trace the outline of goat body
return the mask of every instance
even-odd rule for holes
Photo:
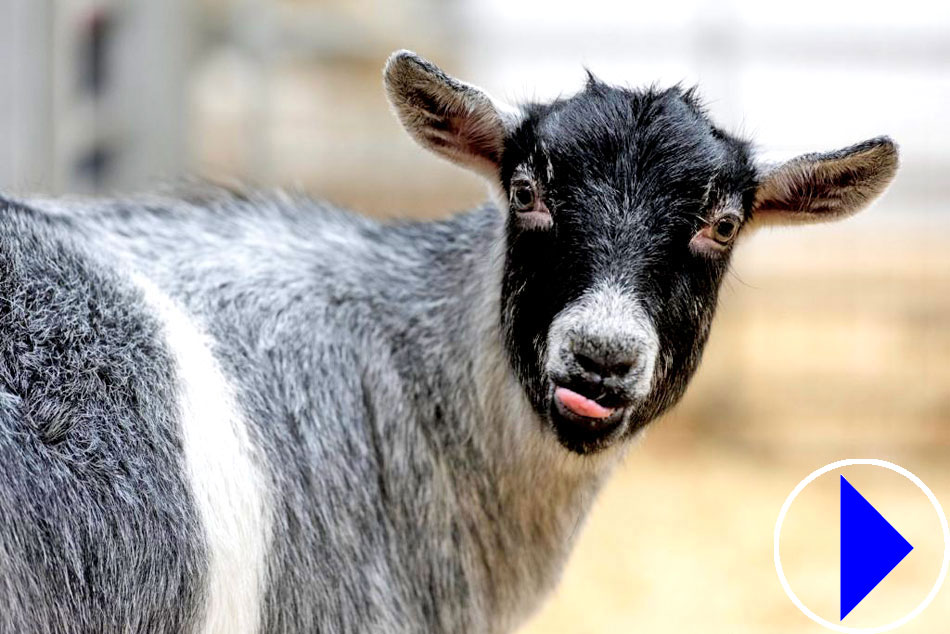
[[[5,200],[0,203],[0,605],[0,632],[504,632],[518,626],[554,585],[595,494],[636,433],[678,400],[700,356],[738,229],[775,219],[797,222],[850,214],[881,192],[896,169],[896,149],[887,138],[770,167],[755,165],[747,145],[712,126],[690,93],[616,89],[594,81],[570,99],[509,109],[409,52],[399,52],[387,64],[386,85],[398,117],[421,144],[488,177],[499,201],[439,222],[378,223],[308,199],[211,190],[119,200]]]

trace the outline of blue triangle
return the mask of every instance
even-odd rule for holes
[[[840,482],[840,619],[844,619],[912,550],[913,546],[841,475]]]

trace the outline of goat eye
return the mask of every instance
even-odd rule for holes
[[[512,184],[510,197],[512,205],[516,211],[530,211],[535,207],[536,197],[536,193],[532,183],[525,181],[519,181]]]
[[[715,241],[724,244],[730,242],[737,234],[739,227],[739,220],[733,217],[729,216],[718,219],[713,225],[712,236]]]

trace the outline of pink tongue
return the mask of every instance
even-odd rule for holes
[[[614,409],[604,407],[597,403],[573,391],[563,387],[557,387],[555,391],[555,396],[560,402],[565,407],[576,415],[588,418],[600,419],[604,419],[608,417],[613,413]]]

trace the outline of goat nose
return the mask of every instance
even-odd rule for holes
[[[624,378],[629,374],[636,361],[636,353],[631,350],[607,352],[587,349],[585,350],[575,350],[573,354],[575,362],[585,371],[602,379],[615,378]]]

